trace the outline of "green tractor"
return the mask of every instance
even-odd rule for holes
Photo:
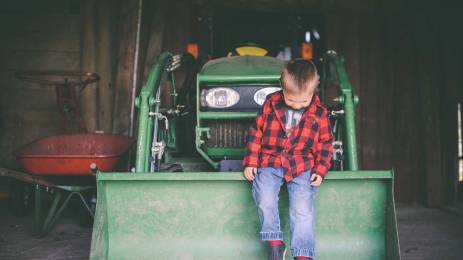
[[[279,78],[285,62],[275,58],[246,55],[221,58],[207,62],[196,76],[196,88],[188,105],[180,103],[185,101],[173,87],[169,94],[171,98],[170,107],[164,107],[161,101],[161,94],[168,89],[164,87],[167,78],[172,75],[179,63],[178,57],[165,52],[157,58],[136,102],[139,111],[135,168],[130,172],[97,172],[97,205],[94,223],[90,259],[263,259],[266,254],[266,245],[258,240],[259,230],[257,212],[251,193],[251,183],[246,180],[241,171],[241,162],[244,152],[244,142],[247,131],[267,95],[279,89]],[[355,129],[354,108],[358,100],[352,90],[341,58],[334,51],[328,51],[321,60],[321,76],[320,97],[326,100],[328,95],[326,89],[335,87],[336,93],[335,104],[329,109],[335,136],[333,165],[317,195],[317,224],[317,259],[400,259],[393,193],[393,171],[362,171],[358,169]],[[283,231],[288,238],[287,199],[287,192],[283,189],[281,193],[280,208]]]

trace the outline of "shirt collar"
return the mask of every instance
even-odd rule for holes
[[[285,107],[286,105],[284,101],[283,92],[284,91],[280,90],[271,95],[270,99],[275,106],[281,108],[281,107]],[[309,107],[310,112],[315,111],[316,106],[321,106],[321,102],[319,97],[314,93]]]

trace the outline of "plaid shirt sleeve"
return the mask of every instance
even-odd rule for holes
[[[320,119],[319,138],[314,155],[315,159],[314,166],[314,173],[324,177],[331,166],[332,148],[332,143],[334,139],[330,126],[329,121],[328,114],[326,110],[325,110]]]
[[[258,113],[255,121],[253,125],[249,129],[248,134],[246,138],[245,155],[243,161],[243,167],[259,167],[259,157],[261,146],[261,141],[263,133],[262,129],[264,124],[264,120],[263,113],[264,109],[268,106],[268,102],[265,102],[261,108]]]

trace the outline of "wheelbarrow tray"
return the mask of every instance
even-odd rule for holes
[[[16,156],[24,170],[30,174],[41,175],[92,175],[90,164],[95,163],[97,167],[103,171],[109,171],[114,170],[121,158],[134,142],[134,139],[123,135],[111,134],[74,134],[72,135],[60,135],[43,138],[26,145],[15,153]]]
[[[92,238],[90,259],[248,259],[264,259],[266,255],[266,244],[259,241],[258,236],[259,230],[257,212],[251,193],[251,185],[240,172],[223,173],[215,172],[182,172],[178,173],[97,173],[97,205]],[[389,171],[347,171],[343,172],[330,172],[318,192],[316,200],[316,248],[317,260],[344,259],[399,259],[399,252],[393,193],[393,173]],[[286,243],[289,247],[288,201],[286,188],[281,190],[280,197],[280,207],[281,225]],[[292,259],[288,252],[287,259]]]

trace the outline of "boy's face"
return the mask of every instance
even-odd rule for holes
[[[299,110],[305,108],[309,106],[311,102],[313,94],[314,94],[315,90],[319,83],[319,76],[315,75],[314,79],[306,84],[308,84],[308,85],[305,91],[296,94],[288,92],[283,89],[283,92],[284,100],[287,106],[291,107],[292,109]]]

